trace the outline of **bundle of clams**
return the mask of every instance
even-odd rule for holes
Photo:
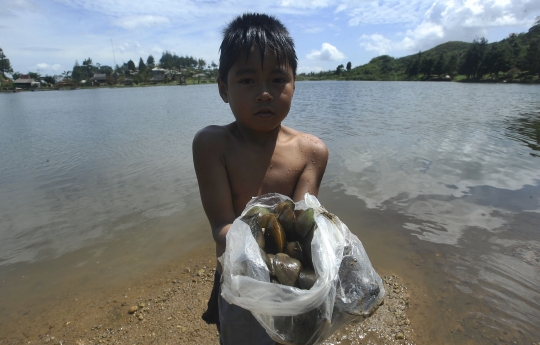
[[[260,206],[251,207],[241,219],[248,224],[261,252],[262,257],[270,272],[272,282],[308,290],[313,286],[317,279],[312,263],[311,250],[311,243],[315,229],[314,210],[310,208],[306,210],[295,210],[295,205],[291,200],[286,200],[271,208]]]

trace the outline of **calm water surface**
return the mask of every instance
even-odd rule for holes
[[[390,270],[407,279],[416,294],[410,313],[419,321],[424,340],[454,343],[532,342],[540,332],[540,142],[540,86],[521,85],[473,85],[447,83],[377,82],[298,82],[287,125],[317,135],[327,143],[331,156],[320,197],[326,208],[340,217],[361,238],[375,266]],[[191,156],[191,141],[197,130],[209,124],[226,124],[233,119],[228,106],[221,101],[215,85],[0,94],[0,276],[3,292],[0,303],[8,306],[30,294],[40,300],[54,285],[75,277],[81,281],[95,280],[95,266],[106,261],[123,273],[135,259],[140,270],[210,237],[201,207]],[[0,318],[14,316],[3,309]],[[98,283],[104,283],[109,276],[99,276]],[[132,255],[143,252],[144,260]]]

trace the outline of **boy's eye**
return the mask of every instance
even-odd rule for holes
[[[283,78],[276,78],[272,81],[275,83],[279,83],[281,84],[283,83],[287,83],[287,80]]]
[[[238,82],[241,84],[250,84],[254,82],[253,79],[251,79],[245,78],[247,79],[242,79]]]

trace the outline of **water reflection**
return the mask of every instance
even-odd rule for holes
[[[529,152],[530,155],[536,157],[540,157],[540,147],[540,110],[535,113],[526,113],[517,118],[511,118],[507,120],[508,122],[506,129],[506,135],[512,139],[520,142],[531,149],[537,152]]]

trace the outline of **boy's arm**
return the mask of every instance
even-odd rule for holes
[[[312,135],[302,134],[300,146],[306,155],[306,164],[294,190],[293,199],[296,202],[304,199],[305,192],[307,192],[317,197],[320,185],[327,165],[328,157],[328,150],[325,144],[318,138]]]
[[[196,134],[193,143],[193,157],[195,169],[199,186],[202,204],[211,226],[214,239],[217,244],[217,255],[220,256],[225,249],[225,236],[235,218],[229,181],[222,153],[227,140],[225,129],[217,126],[210,126],[203,129]]]

